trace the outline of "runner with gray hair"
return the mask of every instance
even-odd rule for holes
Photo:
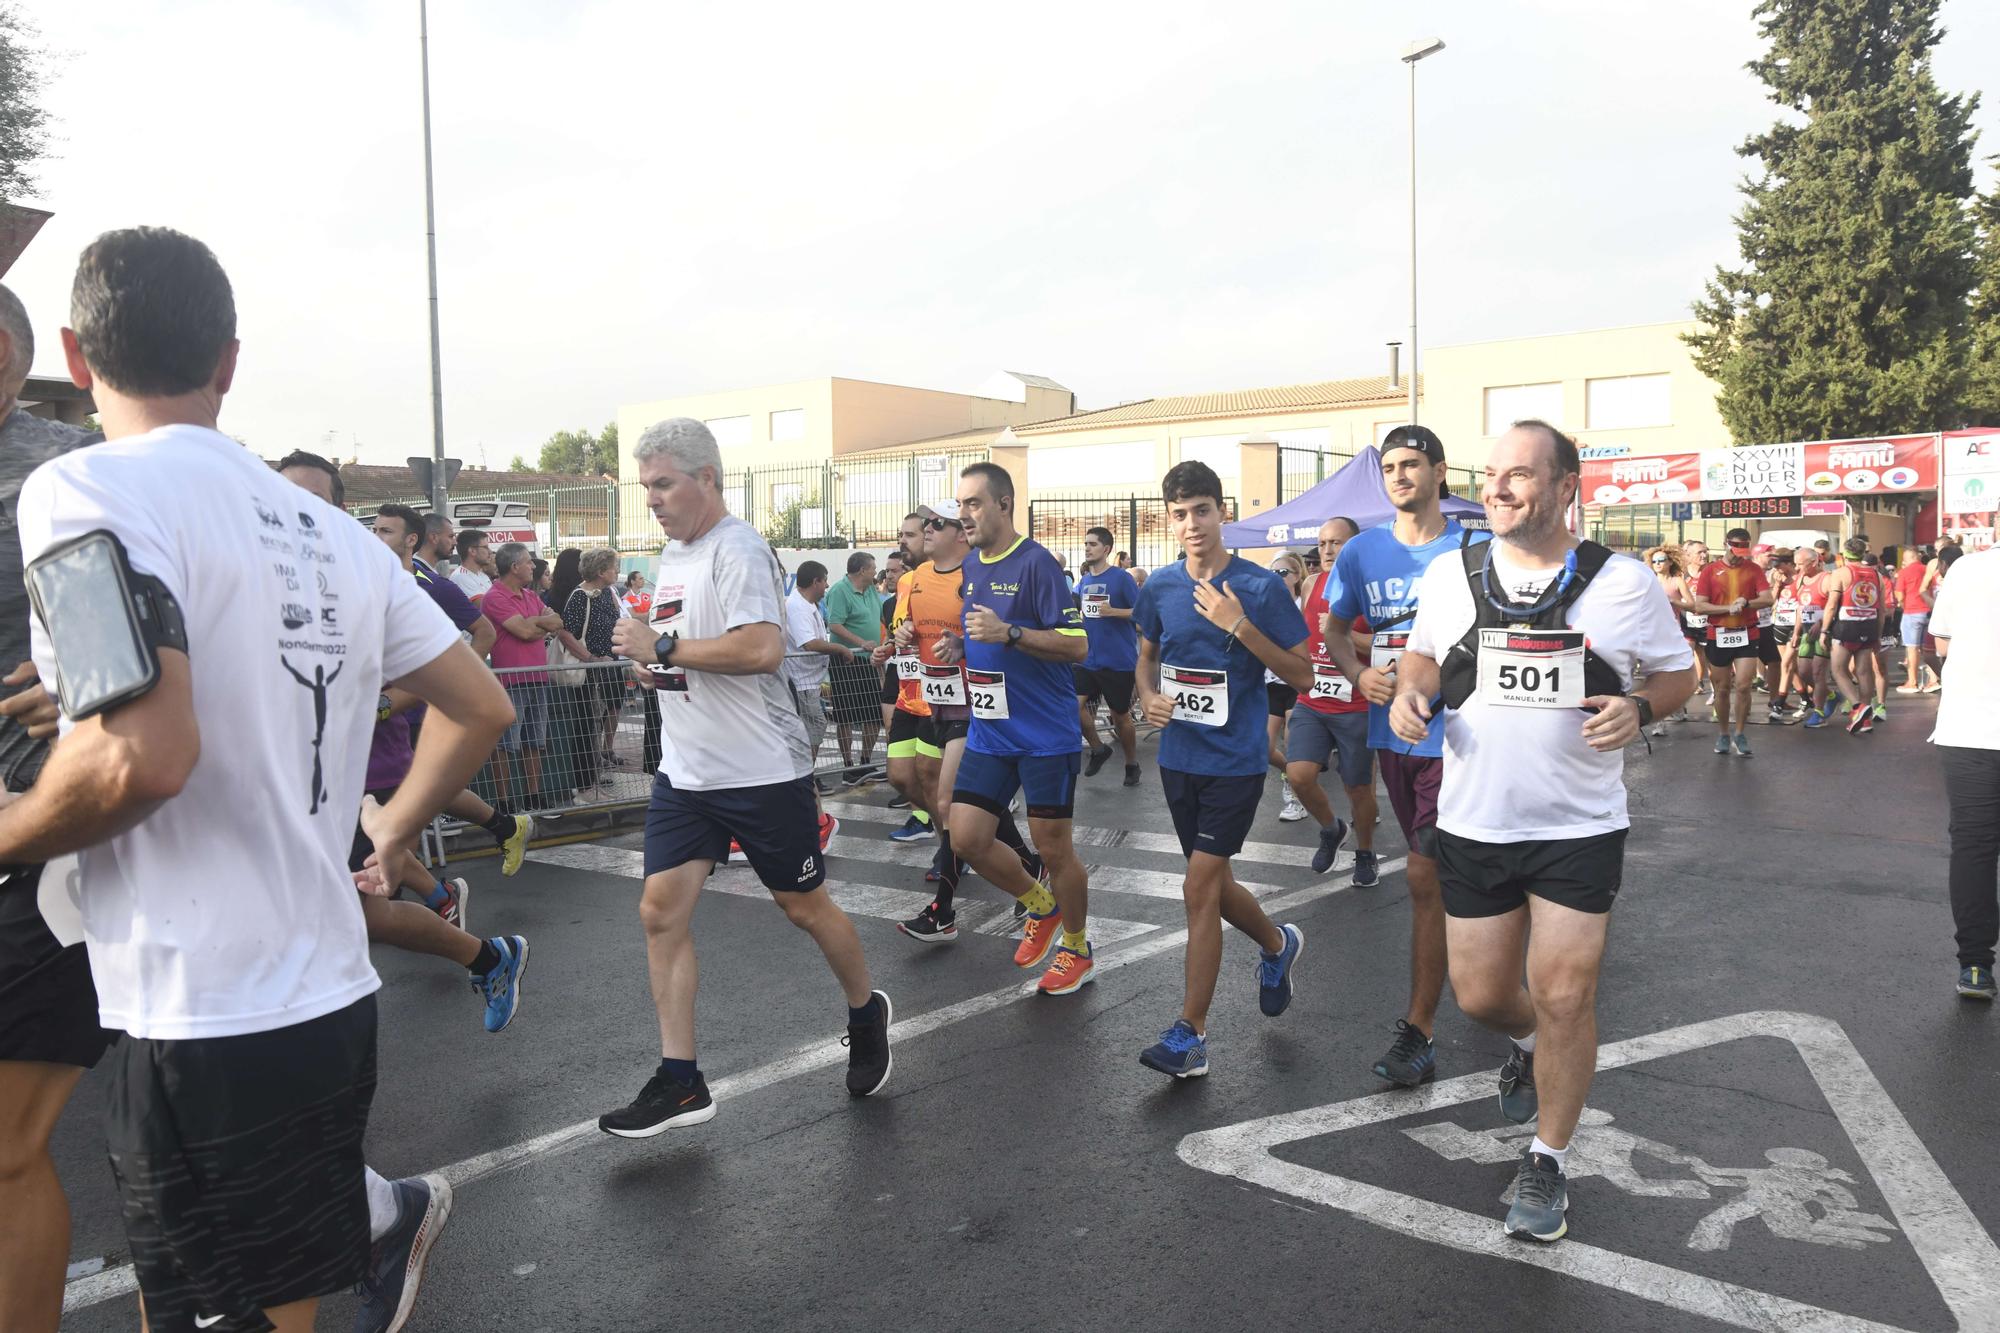
[[[671,418],[653,424],[642,433],[634,449],[634,461],[640,463],[653,458],[662,458],[677,471],[698,482],[703,468],[710,471],[709,483],[720,492],[724,473],[719,447],[711,431],[703,422],[690,418]]]

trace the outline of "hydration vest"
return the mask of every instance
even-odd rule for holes
[[[1584,540],[1575,550],[1576,566],[1568,587],[1555,602],[1530,618],[1527,606],[1511,615],[1494,606],[1487,597],[1482,576],[1487,554],[1487,543],[1476,546],[1462,542],[1460,556],[1476,612],[1474,624],[1448,652],[1440,665],[1443,704],[1448,708],[1459,710],[1476,690],[1481,629],[1525,629],[1569,630],[1566,612],[1614,553],[1601,544]],[[1585,645],[1585,696],[1626,694],[1626,682],[1618,672]]]

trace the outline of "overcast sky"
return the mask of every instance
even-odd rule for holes
[[[1161,394],[1378,373],[1407,322],[1407,73],[1396,57],[1410,38],[1438,34],[1449,44],[1418,72],[1424,344],[1430,345],[1682,318],[1713,263],[1734,257],[1735,145],[1774,114],[1742,64],[1758,51],[1748,0],[1605,6],[1601,0],[1518,0],[1410,5],[1150,3],[954,6],[433,0],[430,16],[446,427],[450,453],[499,468],[560,428],[601,426],[625,402],[832,374],[969,392],[999,367],[1057,377],[1088,407]],[[430,437],[416,0],[25,0],[61,64],[46,97],[61,138],[35,201],[56,215],[6,280],[26,300],[44,345],[37,369],[55,374],[74,256],[101,229],[143,223],[171,224],[209,242],[234,280],[244,355],[223,425],[269,457],[302,446],[380,462],[428,451]],[[2000,65],[2000,4],[1948,0],[1938,70],[1947,89],[1969,91]],[[2000,87],[1979,114],[1982,159],[2000,150]]]

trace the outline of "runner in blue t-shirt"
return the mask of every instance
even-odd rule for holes
[[[1268,571],[1232,555],[1223,545],[1224,500],[1221,483],[1210,466],[1187,460],[1168,471],[1162,485],[1167,514],[1186,558],[1152,574],[1132,615],[1140,636],[1138,688],[1147,719],[1162,727],[1159,775],[1188,867],[1183,888],[1189,930],[1182,1015],[1140,1057],[1142,1064],[1178,1078],[1207,1074],[1206,1021],[1220,966],[1224,920],[1257,942],[1264,954],[1259,967],[1260,1007],[1268,1017],[1283,1013],[1293,995],[1292,968],[1304,945],[1298,926],[1276,926],[1232,875],[1230,859],[1241,847],[1257,814],[1267,762],[1265,670],[1273,671],[1296,689],[1311,689],[1306,626],[1285,585]]]
[[[1390,500],[1398,512],[1393,522],[1358,533],[1340,550],[1326,592],[1329,610],[1323,629],[1328,654],[1369,702],[1369,746],[1377,752],[1382,780],[1409,849],[1406,874],[1412,905],[1412,970],[1409,1006],[1389,1052],[1372,1067],[1379,1078],[1410,1087],[1435,1077],[1435,1051],[1430,1037],[1446,974],[1445,920],[1435,859],[1437,798],[1442,769],[1442,708],[1425,741],[1414,746],[1395,737],[1386,717],[1395,689],[1394,671],[1415,616],[1418,583],[1433,559],[1456,554],[1462,542],[1488,540],[1488,533],[1470,533],[1443,515],[1440,505],[1447,477],[1443,444],[1430,429],[1413,424],[1390,431],[1381,447],[1382,476]],[[1374,638],[1369,666],[1362,666],[1348,630],[1356,618],[1365,618]]]
[[[963,469],[958,487],[959,521],[974,551],[964,560],[964,672],[971,712],[970,728],[955,784],[949,821],[955,850],[991,884],[1021,901],[1027,914],[1015,965],[1031,969],[1057,953],[1038,985],[1043,994],[1070,994],[1092,979],[1093,961],[1087,934],[1087,877],[1070,837],[1076,782],[1080,769],[1071,668],[1087,655],[1086,635],[1061,569],[1051,552],[1015,530],[1013,481],[996,463],[978,463]],[[1043,881],[1032,879],[1015,852],[995,840],[998,822],[1018,789],[1024,794],[1032,838],[1045,866]]]
[[[1088,642],[1088,655],[1074,674],[1081,732],[1089,752],[1083,776],[1094,776],[1111,756],[1112,748],[1101,741],[1094,721],[1098,700],[1105,701],[1124,759],[1124,786],[1135,787],[1139,782],[1136,727],[1131,714],[1137,656],[1137,637],[1131,613],[1139,597],[1139,586],[1128,571],[1111,564],[1113,534],[1102,526],[1089,529],[1085,539],[1085,558],[1077,581],[1076,596]]]

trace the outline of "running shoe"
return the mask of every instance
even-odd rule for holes
[[[1338,852],[1347,835],[1349,825],[1337,817],[1333,825],[1320,830],[1318,846],[1311,859],[1311,868],[1317,874],[1324,874],[1331,870],[1337,858]]]
[[[1682,706],[1673,713],[1667,720],[1673,722],[1686,722],[1689,720],[1686,707]]]
[[[1567,1184],[1565,1175],[1555,1159],[1544,1154],[1530,1152],[1524,1157],[1515,1180],[1514,1199],[1502,1227],[1507,1235],[1524,1235],[1538,1241],[1551,1242],[1561,1239],[1566,1233]]]
[[[529,944],[523,936],[514,935],[487,940],[500,956],[500,961],[487,974],[470,973],[471,986],[482,996],[485,1006],[484,1026],[489,1033],[499,1033],[510,1023],[518,1007],[520,982],[529,959]]]
[[[1877,715],[1864,704],[1861,709],[1862,715],[1862,720],[1859,730],[1861,734],[1871,733],[1874,728]]]
[[[1095,776],[1109,759],[1112,753],[1112,749],[1109,745],[1091,749],[1084,771],[1084,776],[1088,777]]]
[[[532,816],[517,815],[513,817],[514,831],[500,844],[502,876],[512,876],[519,871],[523,863],[528,844],[534,836],[535,822]]]
[[[447,892],[446,902],[433,910],[447,923],[460,929],[466,929],[465,923],[469,914],[469,882],[462,877],[441,881]]]
[[[1851,714],[1847,727],[1849,734],[1857,734],[1865,729],[1864,724],[1872,721],[1872,712],[1866,705],[1855,705]]]
[[[1922,687],[1920,692],[1924,694],[1933,694],[1938,693],[1941,689],[1941,681],[1937,678],[1933,677],[1928,684]]]
[[[1037,984],[1039,992],[1046,995],[1065,995],[1074,993],[1094,979],[1094,954],[1087,942],[1085,950],[1080,953],[1065,946],[1059,946],[1055,951],[1055,959]]]
[[[823,797],[833,795],[842,790],[842,784],[840,780],[830,775],[822,775],[814,778],[814,785],[816,793]]]
[[[1288,782],[1281,779],[1281,790],[1283,794],[1283,805],[1278,817],[1281,822],[1298,822],[1306,818],[1308,813],[1303,805],[1298,800]]]
[[[1730,737],[1726,735],[1718,735],[1715,743],[1714,754],[1724,756],[1731,754]]]
[[[860,785],[867,780],[868,768],[864,765],[844,768],[840,776],[840,781],[843,786],[851,788]]]
[[[1419,1030],[1403,1019],[1398,1019],[1395,1026],[1397,1034],[1389,1050],[1372,1068],[1372,1072],[1378,1077],[1401,1086],[1410,1087],[1432,1080],[1436,1072],[1435,1044]]]
[[[675,1127],[688,1127],[708,1122],[715,1118],[716,1108],[703,1077],[698,1076],[693,1085],[684,1085],[657,1070],[632,1104],[598,1117],[599,1130],[623,1138],[649,1138]]]
[[[1874,719],[1879,720],[1886,720],[1887,714],[1886,703],[1875,703],[1872,711]]]
[[[1732,742],[1735,754],[1740,757],[1752,757],[1752,750],[1745,733],[1739,732],[1734,735]]]
[[[1498,1086],[1500,1111],[1505,1118],[1517,1124],[1525,1124],[1534,1119],[1538,1110],[1538,1096],[1533,1074],[1533,1053],[1510,1043],[1510,1054],[1500,1070]]]
[[[1922,687],[1913,680],[1902,685],[1895,687],[1894,693],[1909,695],[1922,693]]]
[[[852,1097],[867,1097],[879,1092],[888,1082],[893,1065],[888,1031],[893,1021],[893,1007],[885,991],[877,989],[872,992],[872,1014],[868,1020],[860,1024],[850,1023],[843,1044],[849,1047],[849,1065],[846,1079],[847,1089]]]
[[[887,803],[888,808],[906,810],[911,808],[911,800],[898,791]]]
[[[1777,704],[1771,704],[1767,710],[1767,721],[1774,725],[1791,725],[1796,719],[1787,707]]]
[[[1966,998],[1993,1001],[2000,992],[1996,990],[1995,974],[1992,968],[1974,965],[1961,968],[1956,985],[1957,995]]]
[[[1809,710],[1804,720],[1803,726],[1807,729],[1821,729],[1830,722],[1830,713],[1818,708]]]
[[[955,919],[955,911],[943,909],[934,901],[913,918],[897,923],[896,929],[905,936],[927,944],[946,944],[956,940],[958,932]]]
[[[1140,782],[1140,766],[1136,764],[1126,764],[1124,770],[1123,786],[1129,788],[1138,786]]]
[[[891,840],[900,843],[909,843],[928,840],[934,836],[932,825],[912,815],[908,817],[903,825],[889,834]]]
[[[1286,1011],[1294,996],[1293,968],[1304,947],[1303,931],[1295,925],[1287,924],[1280,927],[1285,943],[1277,954],[1261,953],[1258,968],[1260,1010],[1265,1016],[1276,1017]]]
[[[1376,887],[1379,883],[1379,877],[1376,853],[1370,849],[1359,849],[1355,852],[1352,870],[1352,886],[1359,888]]]
[[[884,764],[864,764],[864,782],[882,781],[887,779],[887,770]]]
[[[1014,956],[1014,963],[1018,968],[1030,969],[1040,966],[1047,958],[1049,953],[1056,945],[1061,933],[1061,913],[1058,909],[1045,914],[1026,913],[1022,940]]]
[[[1164,1032],[1157,1043],[1141,1052],[1139,1061],[1145,1066],[1179,1079],[1205,1076],[1208,1071],[1207,1052],[1204,1038],[1184,1019],[1180,1019]]]
[[[397,1220],[382,1238],[371,1244],[367,1268],[357,1289],[361,1299],[353,1327],[357,1333],[398,1333],[406,1326],[422,1283],[428,1253],[449,1218],[453,1204],[453,1192],[446,1178],[435,1174],[390,1182],[398,1204]]]
[[[840,828],[839,822],[832,814],[822,813],[819,818],[818,839],[820,851],[823,857]]]

